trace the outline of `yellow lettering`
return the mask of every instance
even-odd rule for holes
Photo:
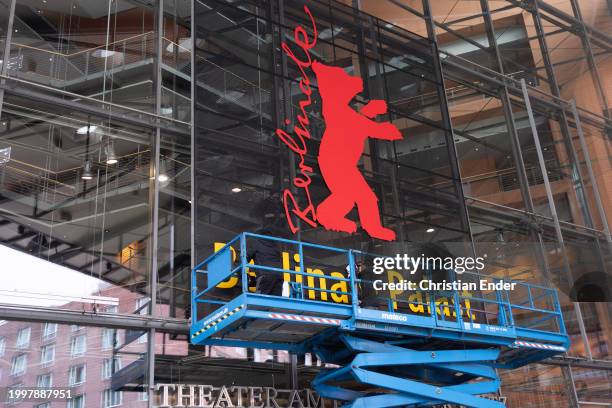
[[[442,315],[443,312],[445,314],[444,315],[449,317],[450,315],[450,310],[448,306],[449,304],[448,299],[443,297],[441,297],[435,302],[436,306],[436,310],[438,315]],[[445,305],[442,309],[441,305]]]
[[[294,260],[296,263],[296,267],[295,265],[294,269],[296,272],[301,272],[301,269],[299,265],[300,263],[300,258],[299,254],[294,254]],[[303,281],[303,275],[299,274],[296,274],[295,277],[295,281],[298,283],[302,283]]]
[[[238,277],[233,276],[229,278],[229,279],[218,284],[216,287],[221,289],[232,288],[238,283]],[[214,244],[214,251],[215,253],[222,249],[226,243],[216,242]],[[234,248],[230,247],[231,256],[233,263],[236,259],[236,252]]]
[[[334,281],[337,282],[333,284],[330,289],[331,291],[335,291],[348,292],[348,287],[346,281]],[[336,293],[332,292],[331,294],[331,298],[334,302],[339,303],[349,303],[348,295],[344,294],[340,295]],[[331,272],[330,275],[331,277],[342,278],[346,278],[343,274],[339,272]]]
[[[290,264],[289,253],[287,252],[282,252],[282,269],[286,270],[290,270]],[[287,272],[283,272],[283,280],[286,282],[291,282],[291,274]]]
[[[403,276],[398,272],[397,271],[389,270],[387,273],[387,279],[390,284],[394,282],[398,283],[402,281],[403,280]],[[403,293],[403,290],[390,290],[390,298],[393,299],[393,310],[397,310],[397,303],[395,300],[397,299],[397,295]]]
[[[410,302],[409,306],[411,311],[415,313],[420,313],[424,314],[425,313],[423,305],[423,299],[422,294],[420,291],[409,296],[409,300]],[[414,304],[417,303],[419,304]]]
[[[464,308],[466,316],[470,319],[475,320],[475,316],[471,311],[471,304],[469,298],[471,297],[471,293],[467,291],[463,291],[460,295],[464,298],[463,300],[464,304],[463,308]]]
[[[314,274],[318,275],[325,276],[322,270],[316,269],[307,268],[306,271],[310,274]],[[327,288],[326,279],[323,277],[319,278],[318,277],[320,289],[326,290]],[[307,285],[310,287],[315,287],[315,277],[311,276],[307,276]],[[308,293],[309,299],[316,299],[315,290],[309,288]],[[320,292],[321,300],[325,301],[328,299],[327,292],[322,291]]]

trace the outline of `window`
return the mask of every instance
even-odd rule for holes
[[[148,308],[149,298],[147,297],[143,297],[145,298],[141,298],[137,299],[136,304],[136,310],[138,314],[143,315],[147,315],[148,313]],[[137,343],[146,343],[147,341],[147,335],[146,333],[137,338]]]
[[[148,338],[147,335],[146,331],[145,334],[144,334],[139,337],[138,336],[137,343],[146,343]]]
[[[48,344],[50,345],[45,345],[41,347],[41,364],[43,365],[47,365],[52,364],[55,358],[55,344]]]
[[[107,379],[111,378],[112,374],[116,372],[121,369],[121,362],[120,358],[116,357],[114,358],[109,358],[104,360],[102,370],[102,377],[103,379]]]
[[[35,406],[35,408],[50,408],[50,403],[46,402]]]
[[[19,348],[24,348],[28,347],[30,342],[31,329],[32,328],[28,327],[27,328],[23,328],[19,330],[16,342],[16,347]]]
[[[14,356],[12,360],[11,371],[11,375],[20,375],[25,373],[27,364],[27,355],[25,354],[21,354],[21,355]]]
[[[51,339],[55,337],[57,332],[58,326],[56,323],[44,323],[43,326],[43,331],[42,336],[43,334],[43,340]]]
[[[141,315],[147,315],[148,313],[148,308],[149,298],[147,297],[143,297],[145,298],[140,298],[136,300],[136,313],[140,314]]]
[[[118,305],[108,305],[105,310],[108,313],[117,313],[118,311]]]
[[[51,388],[52,386],[52,374],[50,373],[46,373],[48,374],[43,374],[38,376],[37,379],[37,387],[42,388]]]
[[[113,348],[116,331],[115,329],[104,328],[102,332],[102,349],[105,350]]]
[[[138,401],[148,401],[148,393],[147,391],[143,391],[138,393]]]
[[[72,357],[73,357],[85,354],[87,347],[86,336],[84,335],[77,335],[79,336],[74,336],[71,338],[70,347],[70,352]]]
[[[71,325],[71,332],[77,332],[81,330],[82,328],[83,330],[83,326],[75,325]]]
[[[6,338],[2,337],[0,337],[0,357],[2,357],[4,355],[6,347]]]
[[[69,385],[72,386],[84,383],[86,380],[86,367],[83,363],[82,365],[74,366],[70,367],[69,372]]]
[[[85,400],[84,395],[78,395],[68,400],[67,407],[68,408],[84,408],[85,406]]]
[[[106,389],[103,393],[103,407],[106,408],[115,407],[121,405],[122,401],[122,392],[120,391],[114,391],[110,389]]]

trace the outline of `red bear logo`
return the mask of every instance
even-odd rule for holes
[[[356,204],[362,227],[372,237],[390,241],[395,239],[395,232],[382,226],[378,206],[378,199],[364,178],[357,166],[363,151],[364,143],[368,137],[391,141],[403,139],[401,132],[390,122],[376,122],[372,119],[376,116],[387,112],[386,102],[382,100],[372,100],[357,112],[349,106],[350,101],[359,93],[363,91],[363,82],[360,78],[348,75],[342,68],[324,65],[316,60],[311,66],[316,75],[319,92],[323,102],[322,111],[326,126],[319,149],[318,162],[323,177],[331,193],[325,200],[318,205],[316,212],[317,219],[326,229],[351,233],[356,232],[356,223],[345,217]]]

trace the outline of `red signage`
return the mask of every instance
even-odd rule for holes
[[[377,198],[358,168],[358,163],[362,154],[365,141],[369,137],[385,140],[401,140],[402,134],[391,122],[377,122],[373,120],[376,116],[387,112],[386,101],[372,100],[356,112],[348,103],[363,90],[363,81],[358,77],[347,74],[342,68],[329,66],[312,59],[310,51],[317,43],[317,29],[314,19],[308,7],[303,7],[311,22],[312,37],[301,25],[294,29],[294,41],[302,51],[300,60],[284,41],[281,48],[302,72],[299,87],[305,97],[299,103],[300,111],[292,135],[281,129],[276,130],[277,135],[300,159],[298,166],[299,172],[292,184],[306,196],[306,205],[301,208],[291,189],[285,189],[283,196],[285,212],[292,233],[299,231],[293,219],[298,218],[315,228],[318,224],[329,230],[354,233],[357,227],[355,222],[345,217],[356,205],[362,228],[372,237],[389,241],[395,239],[395,232],[382,226]],[[319,168],[330,193],[315,209],[310,192],[312,168],[304,163],[307,152],[306,140],[311,138],[306,108],[312,104],[310,81],[307,69],[315,73],[320,96],[322,100],[322,112],[326,127],[319,149],[318,162]],[[285,124],[292,123],[286,119]]]

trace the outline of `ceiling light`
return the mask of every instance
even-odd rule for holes
[[[158,180],[160,183],[164,183],[168,181],[169,177],[167,173],[167,167],[166,160],[160,158],[159,165],[159,173]]]
[[[91,55],[94,57],[99,58],[107,58],[117,54],[117,52],[112,50],[100,49],[96,49],[98,50],[93,51]]]
[[[244,91],[238,90],[227,90],[223,95],[219,97],[216,101],[217,104],[225,104],[229,102],[227,101],[236,101],[246,95]]]
[[[239,187],[235,187],[231,189],[232,192],[237,193],[241,192],[243,190]]]
[[[333,30],[330,28],[323,29],[323,30],[319,32],[319,36],[318,37],[323,40],[327,40],[340,33],[344,29],[341,27],[334,27]]]
[[[384,25],[386,26],[385,27],[389,29],[394,27],[394,24],[388,23]]]
[[[84,166],[83,171],[81,175],[81,179],[85,180],[89,180],[93,179],[92,164],[91,160],[87,159],[84,164]]]
[[[3,165],[9,162],[11,157],[11,151],[12,147],[8,147],[0,149],[0,165]]]
[[[178,42],[178,52],[180,53],[189,52],[192,48],[192,41],[191,37],[183,37],[185,38],[180,38]],[[166,47],[166,51],[170,52],[174,52],[175,50],[175,44],[174,42],[170,42]]]
[[[77,134],[83,135],[88,133],[89,130],[89,133],[93,133],[97,128],[98,127],[94,125],[90,125],[88,126],[84,126],[77,129]]]
[[[115,152],[114,146],[112,141],[109,141],[106,147],[106,154],[107,158],[106,159],[106,164],[111,165],[115,165],[118,161],[118,159]]]
[[[428,227],[430,228],[427,228],[426,232],[428,233],[432,233],[436,230],[432,227]]]

